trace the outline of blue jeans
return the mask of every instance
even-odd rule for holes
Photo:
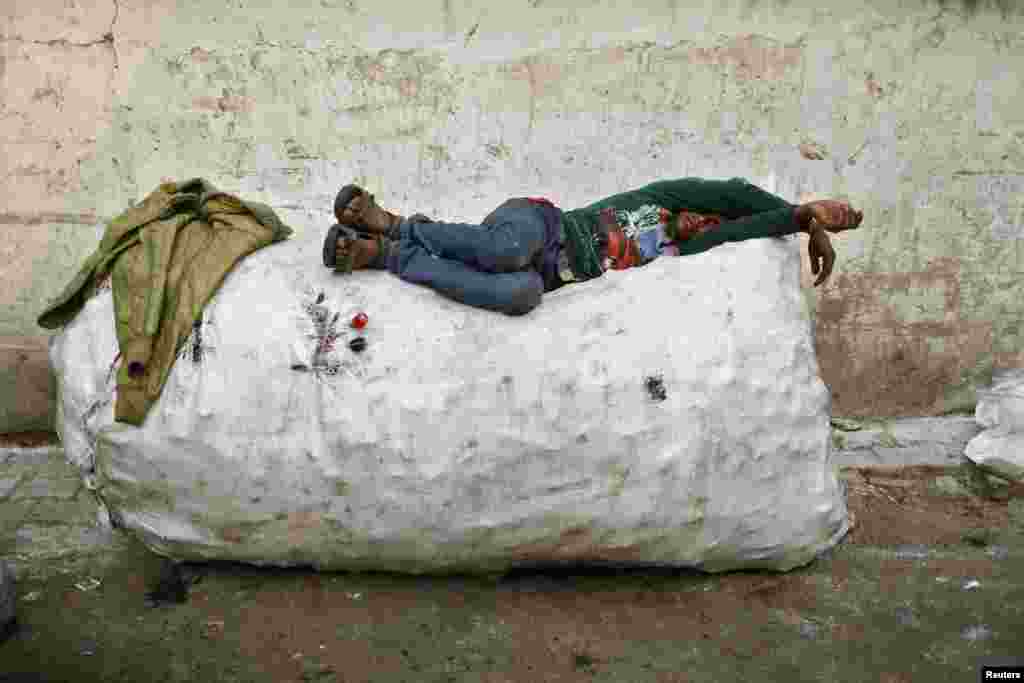
[[[557,262],[558,224],[552,225],[555,209],[542,208],[522,199],[512,199],[501,205],[480,224],[404,221],[400,227],[400,239],[388,260],[387,269],[405,281],[428,286],[445,296],[467,305],[512,315],[523,315],[534,309],[540,302],[545,289],[544,271],[550,271],[552,258]]]

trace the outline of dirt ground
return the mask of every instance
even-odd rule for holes
[[[970,468],[917,467],[898,470],[847,470],[843,474],[856,527],[841,545],[809,566],[787,573],[747,572],[707,575],[686,571],[523,571],[496,577],[417,577],[383,574],[323,574],[305,570],[271,570],[239,565],[186,566],[194,581],[184,604],[147,609],[143,596],[157,578],[163,562],[130,539],[120,542],[107,561],[92,568],[101,585],[85,592],[74,586],[74,577],[59,573],[19,584],[19,594],[39,596],[19,603],[19,628],[0,648],[0,681],[211,681],[375,683],[393,682],[511,683],[616,681],[639,683],[754,681],[976,681],[981,658],[1024,656],[1024,486],[996,486]],[[964,485],[965,496],[936,487],[941,478]]]

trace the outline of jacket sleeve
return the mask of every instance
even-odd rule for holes
[[[673,213],[685,210],[703,214],[716,214],[728,219],[735,219],[776,210],[796,207],[785,200],[756,186],[741,178],[722,180],[695,178],[681,178],[653,182],[641,188],[609,197],[591,206],[597,209],[607,206],[626,207],[647,204],[652,204],[663,207]]]
[[[783,207],[723,222],[700,234],[676,244],[680,256],[689,255],[702,252],[720,244],[764,237],[779,237],[799,232],[800,228],[794,217],[794,207]]]

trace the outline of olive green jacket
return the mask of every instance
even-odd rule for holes
[[[98,247],[64,291],[50,303],[38,319],[39,326],[52,329],[68,324],[96,291],[101,280],[110,273],[116,320],[116,330],[122,361],[117,378],[118,391],[114,419],[140,427],[153,403],[158,399],[179,350],[205,306],[237,262],[258,249],[291,236],[292,232],[268,206],[219,192],[203,178],[195,178],[187,181],[163,183],[142,201],[111,221]]]

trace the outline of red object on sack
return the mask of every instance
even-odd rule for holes
[[[368,317],[365,313],[361,312],[352,318],[350,325],[356,329],[361,329],[365,327],[368,321]]]
[[[549,200],[545,198],[539,197],[529,197],[528,200],[529,201],[536,204],[542,204],[550,206],[554,206],[554,204]]]

